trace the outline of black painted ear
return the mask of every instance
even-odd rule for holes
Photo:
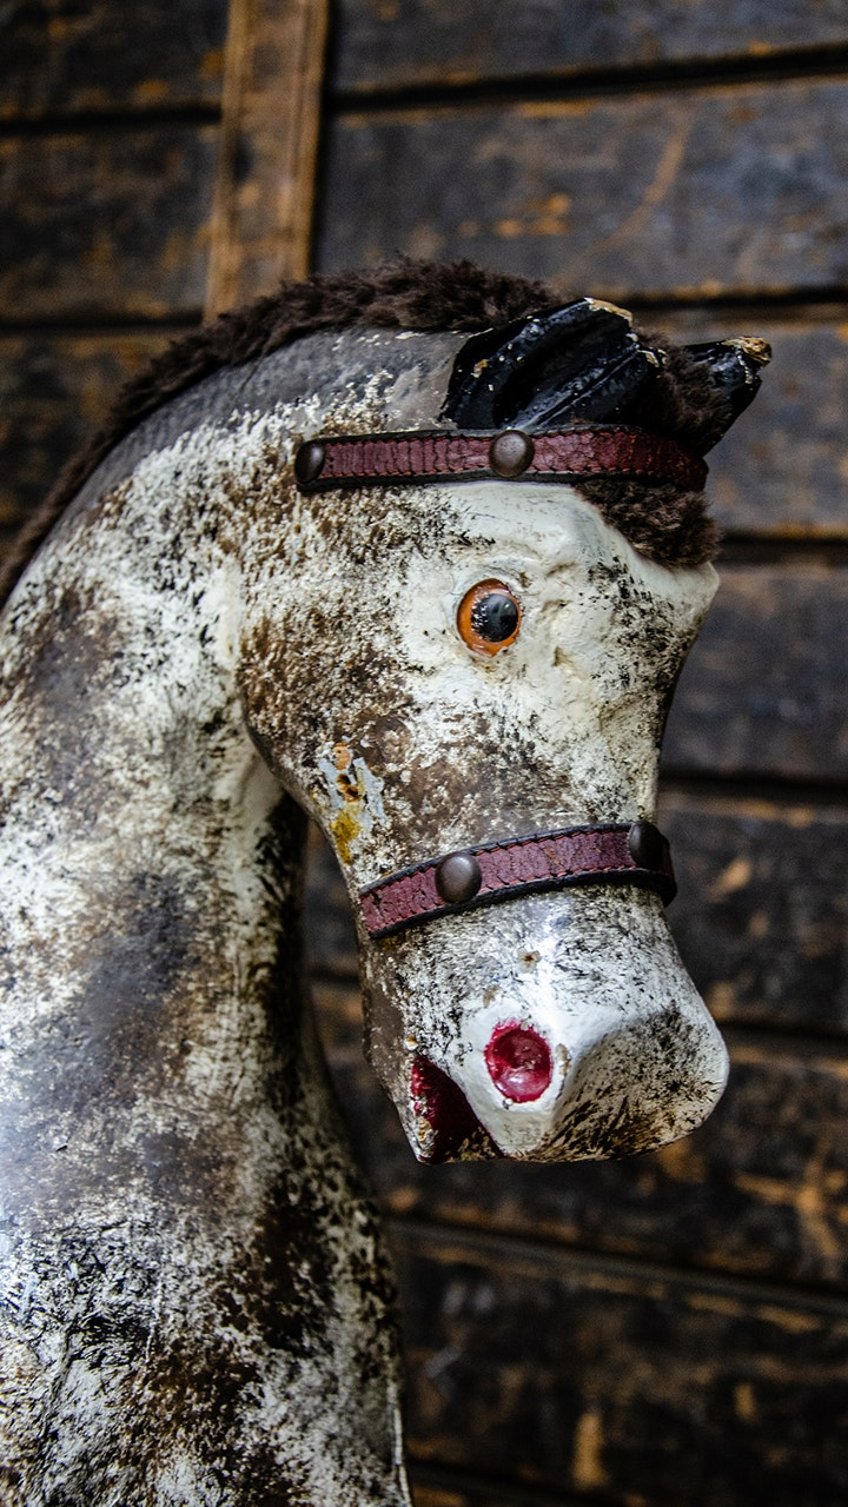
[[[465,429],[499,429],[514,427],[532,431],[580,421],[611,421],[637,405],[662,369],[662,353],[642,343],[632,326],[632,319],[628,312],[589,297],[469,338],[456,358],[442,415]]]
[[[753,400],[761,385],[761,369],[771,361],[771,348],[765,340],[751,337],[739,337],[716,342],[684,346],[691,360],[706,371],[715,394],[724,400],[722,417],[698,436],[698,450],[703,453],[717,442]]]

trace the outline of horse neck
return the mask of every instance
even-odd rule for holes
[[[219,641],[230,604],[208,548],[188,563],[179,558],[180,518],[145,545],[134,536],[137,520],[131,507],[98,529],[80,514],[49,549],[11,612],[7,638],[7,714],[0,755],[7,807],[4,899],[16,961],[17,1020],[29,1002],[40,1020],[84,1018],[98,1061],[98,1080],[84,1114],[115,1113],[128,1072],[134,1089],[126,1099],[149,1120],[163,1089],[162,1061],[184,1086],[202,1081],[205,1103],[245,1094],[245,1058],[268,1056],[267,1025],[252,1008],[275,981],[276,1050],[290,1045],[300,1025],[298,904],[302,824],[291,803],[284,801],[245,733],[227,650]],[[150,1057],[151,1079],[140,1093],[143,1057]],[[286,989],[278,991],[284,953]],[[74,1067],[67,1091],[76,1098]]]
[[[13,1294],[27,1293],[6,1352],[31,1345],[35,1310],[51,1334],[48,1359],[7,1379],[14,1422],[9,1454],[36,1501],[46,1479],[99,1500],[117,1474],[128,1498],[177,1472],[192,1501],[207,1500],[206,1461],[227,1456],[228,1503],[251,1507],[291,1480],[307,1503],[406,1501],[397,1446],[397,1391],[391,1326],[361,1280],[368,1270],[385,1285],[372,1221],[343,1145],[314,1036],[304,1023],[299,917],[303,817],[275,786],[244,731],[234,675],[233,571],[190,506],[198,494],[184,457],[158,478],[169,501],[145,512],[143,483],[70,513],[13,599],[4,622],[5,721],[0,739],[4,952],[8,967],[3,1036],[9,1045],[0,1112],[4,1191],[15,1230],[4,1273]],[[86,1376],[65,1385],[64,1340],[98,1314],[98,1336],[79,1364]],[[132,1376],[132,1386],[103,1388],[104,1376]],[[369,1479],[391,1483],[373,1497],[357,1484]],[[278,1411],[269,1437],[269,1397]]]

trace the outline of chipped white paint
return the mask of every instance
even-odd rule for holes
[[[340,737],[330,750],[318,756],[317,767],[324,784],[324,791],[315,794],[316,803],[326,805],[328,799],[332,815],[329,820],[329,828],[343,863],[349,863],[353,854],[361,848],[364,839],[372,833],[375,825],[385,821],[382,792],[384,782],[373,773],[362,755],[355,755],[344,737]]]
[[[348,1158],[301,993],[295,881],[303,832],[291,796],[334,837],[351,892],[389,871],[456,847],[573,823],[651,817],[664,702],[715,586],[712,570],[672,571],[645,562],[571,488],[504,483],[299,497],[290,476],[294,445],[314,431],[432,426],[460,337],[374,333],[311,337],[250,367],[210,379],[146,423],[104,462],[16,592],[4,619],[4,718],[0,742],[5,990],[0,995],[4,1168],[2,1272],[5,1292],[0,1450],[10,1502],[175,1507],[400,1507],[409,1501],[400,1457],[397,1367],[385,1269],[372,1213]],[[432,1152],[433,1123],[421,1115],[410,1064],[421,1055],[457,1085],[485,1133],[513,1157],[596,1156],[658,1144],[697,1124],[716,1100],[726,1071],[723,1047],[676,954],[656,897],[626,888],[532,897],[431,924],[380,944],[362,938],[370,1052],[419,1154]],[[455,632],[455,609],[470,584],[494,576],[508,582],[525,609],[519,640],[491,661],[470,654]],[[517,1104],[496,1091],[483,1056],[494,1028],[527,1023],[550,1045],[555,1074],[537,1101]],[[453,1150],[486,1154],[483,1140]]]

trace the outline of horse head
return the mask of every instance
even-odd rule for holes
[[[673,353],[637,334],[628,313],[586,297],[476,336],[381,332],[304,340],[295,388],[310,373],[310,397],[290,391],[289,448],[281,475],[290,527],[250,551],[239,676],[248,726],[272,767],[323,828],[341,864],[356,916],[365,989],[367,1054],[396,1105],[414,1153],[426,1161],[503,1156],[532,1159],[598,1158],[651,1149],[696,1127],[717,1103],[728,1071],[724,1046],[674,947],[663,909],[675,891],[668,846],[654,824],[657,759],[673,686],[716,587],[700,495],[706,468],[700,456],[755,394],[767,349],[757,341],[729,341]]]
[[[755,341],[676,349],[640,334],[626,313],[588,298],[560,305],[535,286],[468,268],[399,269],[307,283],[190,337],[127,392],[105,432],[59,489],[38,530],[57,523],[3,614],[0,764],[2,944],[0,1134],[4,1213],[0,1329],[2,1466],[21,1502],[296,1502],[323,1507],[409,1503],[401,1449],[398,1355],[376,1219],[344,1141],[301,989],[298,887],[306,809],[332,842],[351,896],[361,944],[368,1051],[420,1159],[601,1157],[646,1149],[684,1133],[709,1113],[725,1082],[725,1049],[673,946],[663,912],[675,889],[668,846],[654,824],[657,755],[672,687],[715,588],[702,455],[755,392],[765,349]]]

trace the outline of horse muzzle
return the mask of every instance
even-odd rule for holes
[[[500,1157],[534,1160],[600,1159],[648,1150],[688,1133],[710,1114],[726,1082],[727,1058],[722,1039],[678,956],[663,914],[662,896],[674,893],[667,845],[655,828],[643,824],[582,828],[463,851],[463,864],[434,860],[369,887],[362,900],[370,937],[363,950],[369,1056],[398,1109],[418,1159],[430,1162]]]

